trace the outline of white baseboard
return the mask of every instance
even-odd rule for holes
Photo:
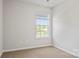
[[[54,47],[59,48],[57,49],[63,50],[63,51],[68,53],[76,57],[79,57],[79,56],[78,56],[74,53],[67,50],[63,48],[58,45],[54,45]]]
[[[4,52],[8,52],[21,50],[30,49],[42,47],[51,46],[53,45],[49,44],[47,45],[42,45],[29,47],[21,48],[14,49],[8,50],[4,50]]]
[[[0,59],[1,57],[3,53],[4,52],[0,52]]]

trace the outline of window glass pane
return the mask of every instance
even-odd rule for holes
[[[41,32],[37,32],[37,37],[42,37],[40,36]]]
[[[37,38],[47,37],[48,35],[48,17],[44,16],[37,16],[36,21],[36,34]]]

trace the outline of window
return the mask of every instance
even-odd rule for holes
[[[37,16],[36,21],[36,36],[37,38],[41,38],[48,37],[48,16]]]

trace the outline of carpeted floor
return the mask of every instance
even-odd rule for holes
[[[3,53],[2,58],[76,58],[76,57],[69,54],[63,51],[61,51],[61,50],[54,47],[45,47],[41,48],[37,48],[25,50],[18,51],[10,52]]]

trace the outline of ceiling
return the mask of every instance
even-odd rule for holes
[[[49,0],[49,2],[46,1],[48,0],[23,0],[21,1],[28,2],[39,5],[47,7],[52,7],[64,1],[65,0]]]

